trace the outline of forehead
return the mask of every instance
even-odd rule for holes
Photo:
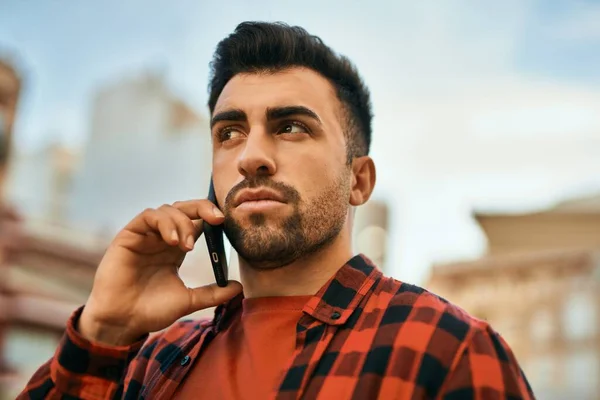
[[[275,72],[241,73],[233,77],[226,85],[220,95],[215,106],[215,113],[224,110],[232,108],[241,109],[249,113],[253,110],[257,111],[276,106],[302,105],[320,113],[337,111],[338,101],[332,84],[320,74],[310,69],[297,67]]]

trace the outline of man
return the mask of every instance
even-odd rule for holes
[[[89,301],[72,316],[57,354],[34,375],[21,398],[232,399],[300,398],[341,399],[411,399],[432,398],[459,399],[534,398],[527,382],[507,344],[487,324],[421,288],[386,277],[363,255],[353,256],[351,246],[353,208],[367,202],[375,185],[375,165],[368,155],[371,138],[371,113],[369,93],[352,65],[302,29],[281,24],[244,23],[218,45],[212,65],[209,103],[213,141],[213,180],[220,210],[206,200],[185,201],[142,212],[117,235],[99,266]],[[178,268],[199,235],[201,219],[214,225],[223,223],[226,234],[239,256],[241,283],[187,289],[178,276]],[[177,322],[183,315],[218,304],[213,320]],[[147,334],[169,328],[149,339]]]

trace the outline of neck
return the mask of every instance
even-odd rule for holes
[[[250,267],[243,259],[239,258],[240,277],[244,290],[244,298],[283,296],[313,295],[353,256],[350,235],[344,228],[333,242],[319,251],[301,258],[283,267],[271,269],[264,269]]]

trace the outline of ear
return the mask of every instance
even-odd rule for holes
[[[354,158],[352,165],[352,185],[350,197],[350,205],[357,206],[364,204],[370,197],[374,188],[376,180],[376,169],[373,160],[368,156],[364,156],[360,157]]]

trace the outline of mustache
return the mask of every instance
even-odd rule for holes
[[[293,187],[287,184],[273,180],[265,176],[258,176],[256,177],[248,178],[235,185],[228,193],[225,200],[225,209],[229,209],[234,199],[241,190],[259,188],[267,188],[277,192],[289,203],[296,204],[300,202],[300,193]]]

